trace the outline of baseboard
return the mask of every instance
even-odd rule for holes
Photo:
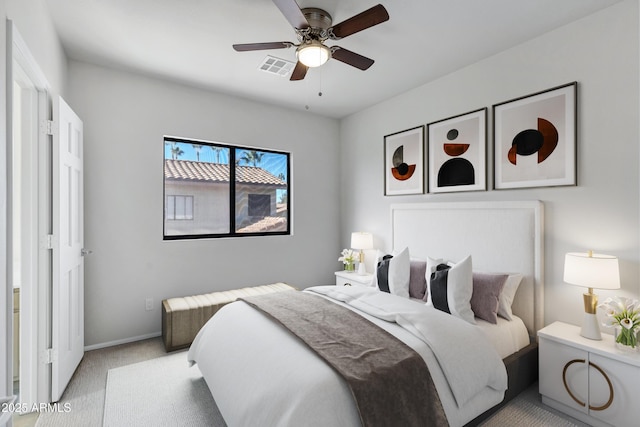
[[[86,346],[84,348],[85,351],[90,351],[118,345],[125,344],[133,342],[162,336],[161,335],[161,331],[148,334],[139,336],[126,338],[124,339],[118,340]]]

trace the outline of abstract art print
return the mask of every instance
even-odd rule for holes
[[[419,194],[424,193],[424,125],[414,128],[384,136],[384,159],[385,195],[396,195]]]
[[[499,104],[493,105],[494,129],[494,188],[499,189],[576,185],[576,140],[577,118],[576,106],[577,92],[577,83],[573,82],[559,87]]]
[[[486,118],[487,108],[474,111],[428,124],[428,147],[429,193],[437,193],[486,190]]]

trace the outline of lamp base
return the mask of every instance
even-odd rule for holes
[[[591,313],[585,313],[584,314],[582,327],[581,332],[581,336],[589,339],[596,340],[600,340],[602,339],[596,315]]]
[[[367,275],[365,265],[363,261],[362,260],[359,264],[357,272],[358,275]]]

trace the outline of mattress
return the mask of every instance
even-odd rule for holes
[[[520,318],[514,315],[511,321],[498,316],[498,324],[492,324],[476,317],[477,326],[487,337],[502,359],[520,350],[530,344],[530,340],[528,332],[524,323]]]
[[[503,359],[512,354],[520,350],[530,344],[530,338],[526,326],[521,318],[513,315],[513,320],[511,321],[498,316],[497,320],[497,324],[492,324],[482,319],[476,317],[477,326],[486,336],[489,341]],[[423,300],[414,298],[409,299],[417,304],[425,304]]]

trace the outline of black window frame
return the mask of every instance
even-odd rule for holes
[[[164,172],[166,159],[163,151],[163,240],[169,241],[176,240],[187,240],[221,238],[291,235],[292,191],[291,160],[291,153],[278,150],[208,141],[168,136],[163,137],[163,148],[166,144],[175,143],[194,144],[228,149],[229,158],[228,162],[229,166],[229,232],[221,233],[166,235],[166,228],[167,214],[166,203],[167,199],[166,188],[166,180]],[[286,213],[286,230],[278,231],[242,232],[236,232],[236,184],[236,170],[238,159],[236,159],[236,150],[243,150],[282,155],[286,157],[286,202],[287,206]],[[193,216],[195,217],[195,198]]]

